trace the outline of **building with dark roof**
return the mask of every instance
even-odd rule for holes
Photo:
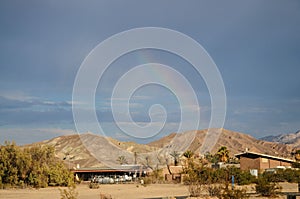
[[[247,151],[245,152],[234,155],[240,160],[240,166],[241,170],[251,170],[255,169],[259,171],[260,172],[262,172],[267,169],[276,168],[291,168],[292,164],[295,163],[295,160],[280,157],[263,154],[254,152]]]

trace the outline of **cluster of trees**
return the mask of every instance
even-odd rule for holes
[[[12,187],[16,186],[21,187],[31,186],[33,187],[40,188],[49,186],[69,186],[73,184],[74,180],[73,174],[66,168],[62,161],[55,157],[54,148],[49,146],[36,146],[28,148],[22,148],[18,146],[14,143],[7,142],[0,146],[0,188],[7,187]]]
[[[208,162],[213,163],[221,162],[232,163],[237,163],[239,161],[229,156],[229,151],[224,145],[214,154],[206,153],[203,158],[196,155],[190,150],[186,151],[182,154],[177,151],[173,151],[168,154],[172,159],[175,166],[181,162],[186,161],[182,164],[183,168],[183,176],[185,184],[187,185],[191,196],[199,196],[207,191],[210,196],[214,196],[221,199],[232,199],[230,198],[239,199],[248,198],[246,190],[240,187],[232,189],[231,185],[232,177],[234,175],[234,183],[238,185],[247,185],[255,183],[255,189],[257,193],[263,196],[274,196],[279,193],[281,188],[278,184],[278,182],[300,182],[300,170],[289,169],[283,170],[278,170],[272,173],[268,172],[264,172],[257,177],[251,175],[249,171],[244,171],[235,167],[231,167],[216,169],[207,166]],[[145,183],[153,183],[162,182],[164,178],[162,175],[162,170],[157,167],[151,167],[153,171],[152,175],[145,179]],[[117,160],[120,164],[126,164],[128,160],[123,156],[119,156]],[[164,157],[169,173],[172,174],[169,168],[168,157]],[[146,162],[145,165],[151,165],[150,157],[145,157]],[[300,163],[295,163],[294,167],[300,168]],[[160,163],[165,162],[158,159]],[[298,153],[300,154],[300,149]],[[184,159],[180,158],[184,157]]]
[[[224,162],[236,162],[232,160],[234,159],[232,158],[231,157],[230,159],[229,154],[230,153],[226,146],[223,146],[219,148],[218,151],[214,154],[209,153],[209,152],[204,155],[204,158],[211,163]],[[179,152],[175,151],[174,151],[169,155],[172,157],[174,161],[174,165],[176,166],[178,165],[181,154]],[[188,159],[191,159],[195,155],[192,151],[188,150],[181,155]]]
[[[227,162],[234,163],[238,163],[238,161],[233,158],[230,158],[229,153],[230,153],[227,147],[223,146],[222,147],[221,146],[215,154],[213,154],[209,153],[209,152],[204,155],[204,159],[211,163],[224,162],[229,163]],[[170,155],[173,159],[174,161],[174,165],[177,166],[180,161],[180,157],[182,157],[182,156],[189,160],[191,160],[191,158],[195,158],[195,154],[192,151],[188,150],[181,154],[177,151],[174,151],[170,153]]]
[[[215,169],[203,166],[204,165],[198,165],[192,162],[190,162],[188,167],[185,168],[184,171],[185,174],[188,174],[185,179],[185,182],[188,184],[195,182],[202,184],[226,183],[231,181],[232,176],[234,176],[235,177],[234,182],[239,185],[247,185],[255,182],[256,178],[247,171],[243,171],[238,168],[234,167]]]
[[[209,153],[209,152],[204,155],[206,160],[207,160],[212,163],[223,162],[237,163],[235,162],[237,161],[233,158],[229,156],[230,151],[228,150],[226,146],[222,146],[222,148],[221,146],[215,154],[213,154]]]
[[[300,170],[290,169],[280,169],[275,172],[266,172],[262,173],[257,177],[251,175],[249,171],[243,171],[238,168],[234,167],[215,169],[206,166],[207,162],[199,160],[193,157],[193,153],[191,151],[187,151],[182,155],[187,158],[187,163],[184,169],[185,179],[185,183],[189,186],[189,190],[192,196],[199,196],[203,191],[203,189],[207,189],[210,195],[215,196],[218,198],[247,198],[246,190],[242,189],[231,189],[230,184],[231,184],[232,176],[234,176],[234,180],[235,184],[242,185],[246,185],[250,184],[255,183],[255,189],[257,193],[263,196],[275,196],[280,192],[281,188],[278,184],[278,182],[283,182],[300,183]],[[205,159],[213,163],[219,161],[226,162],[230,162],[229,152],[225,147],[221,147],[215,155],[206,155]]]
[[[230,187],[232,176],[234,176],[234,180],[236,184],[240,185],[244,185],[252,183],[257,179],[248,172],[243,171],[238,168],[234,167],[215,169],[206,166],[208,161],[203,161],[200,159],[194,158],[192,151],[187,151],[182,155],[187,158],[187,162],[185,166],[183,171],[185,184],[187,184],[191,196],[197,197],[206,192],[208,192],[210,196],[214,196],[218,198],[227,199],[234,198],[236,199],[247,198],[246,190],[242,189],[233,189]],[[227,162],[229,158],[229,152],[226,147],[221,147],[215,155],[208,156],[217,160],[215,161],[220,161]],[[207,156],[205,160],[209,160]]]
[[[300,181],[300,170],[290,169],[279,169],[275,171],[277,172],[265,172],[261,174],[261,177],[265,178],[267,181],[274,182],[282,182],[299,183]]]
[[[237,163],[237,162],[234,158],[230,158],[229,155],[229,150],[224,146],[223,146],[219,148],[219,149],[215,154],[207,153],[204,156],[205,159],[211,163],[224,162],[229,163],[227,162],[233,163]],[[173,151],[168,155],[172,158],[173,162],[173,165],[178,166],[181,160],[181,157],[190,158],[195,157],[193,152],[189,150],[188,150],[181,154],[181,153],[177,151]],[[118,156],[116,160],[120,165],[128,164],[128,162],[125,156],[123,155],[119,156]],[[150,164],[150,157],[148,156],[146,157],[145,158],[145,165],[151,167],[149,168],[153,168]],[[134,155],[134,164],[137,164],[137,152],[135,152]],[[168,161],[168,157],[164,157],[162,158],[166,160],[167,163]],[[157,157],[160,163],[162,162],[159,157]]]

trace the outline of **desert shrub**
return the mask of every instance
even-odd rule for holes
[[[26,188],[26,183],[25,185],[24,181],[20,180],[18,185],[20,189],[21,188]]]
[[[147,176],[142,178],[142,179],[144,183],[143,183],[144,185],[156,183],[161,183],[165,180],[164,179],[162,172],[162,169],[154,169],[152,173],[151,174]]]
[[[228,181],[231,181],[231,176],[234,176],[235,180],[235,183],[239,185],[247,185],[255,182],[256,178],[255,177],[251,175],[249,171],[243,171],[238,168],[234,167],[228,167],[230,168],[212,169],[208,170],[209,172],[208,180],[212,183],[224,183]]]
[[[249,171],[245,171],[241,170],[238,168],[237,168],[231,167],[233,168],[229,168],[229,170],[230,176],[234,176],[235,178],[235,183],[239,185],[248,185],[255,182],[256,178],[255,176],[251,175]]]
[[[194,183],[190,183],[188,186],[188,190],[190,194],[191,197],[198,197],[203,193],[204,187],[203,185],[198,182],[192,182]]]
[[[155,169],[150,175],[151,183],[160,183],[164,181],[164,179],[162,169]]]
[[[89,184],[89,188],[92,189],[98,189],[99,188],[99,184],[94,182],[90,182]]]
[[[248,193],[247,195],[246,189],[242,188],[243,189],[233,189],[229,188],[229,184],[227,181],[225,184],[221,185],[216,185],[210,184],[212,185],[207,186],[207,190],[209,194],[209,196],[213,196],[218,198],[221,199],[245,199],[249,198]]]
[[[68,189],[58,189],[60,190],[60,194],[61,198],[59,199],[77,199],[78,195],[78,191],[77,193],[76,188],[75,186],[71,186],[71,187],[66,188]]]
[[[234,176],[235,182],[236,184],[241,185],[247,185],[252,183],[255,182],[255,177],[251,175],[249,171],[245,171],[238,169],[240,168],[232,167],[228,167],[230,168],[226,168],[216,169],[214,172],[214,178],[215,178],[213,182],[218,183],[223,183],[226,181],[231,181],[231,177]]]
[[[191,197],[196,197],[200,196],[203,192],[205,188],[204,184],[205,185],[211,184],[212,180],[211,173],[211,169],[201,166],[203,165],[198,165],[191,162],[188,167],[184,169],[184,174],[185,172],[186,176],[184,179],[184,183],[189,186],[188,187],[189,192]]]
[[[268,178],[262,175],[263,176],[259,176],[259,178],[257,180],[255,188],[256,192],[257,193],[263,196],[271,197],[269,196],[275,196],[280,192],[281,188],[276,182],[271,181],[270,182]]]
[[[142,186],[143,185],[145,186],[151,184],[152,182],[152,178],[148,176],[147,176],[141,179]]]
[[[286,169],[284,170],[278,170],[277,172],[272,175],[276,176],[274,177],[277,182],[286,182],[295,183],[299,182],[300,176],[300,171],[298,170]],[[269,175],[271,175],[270,173]]]
[[[228,180],[228,172],[223,168],[221,169],[216,169],[212,170],[210,174],[210,178],[212,183],[225,183],[223,182]]]
[[[100,199],[112,199],[112,196],[108,194],[106,194],[100,193]]]
[[[215,196],[219,198],[221,197],[222,190],[222,186],[218,185],[211,184],[207,186],[207,189],[209,196]]]
[[[236,199],[243,198],[247,198],[246,190],[242,189],[229,190],[228,186],[231,182],[232,175],[235,177],[235,183],[241,185],[246,185],[255,182],[256,178],[251,175],[249,171],[241,171],[239,168],[233,167],[217,169],[208,168],[201,164],[197,164],[193,162],[190,162],[187,168],[185,168],[183,172],[187,176],[184,178],[184,182],[187,186],[191,196],[197,197],[201,195],[206,188],[210,196],[216,196],[220,198],[232,198]],[[213,184],[222,184],[226,186],[218,186]]]
[[[223,199],[245,199],[249,198],[249,197],[246,192],[246,189],[225,189],[222,193],[220,198]]]
[[[275,172],[269,172],[267,171],[262,174],[261,177],[265,179],[270,182],[276,182],[274,183],[283,182],[286,180],[283,177],[283,175],[281,171],[282,170],[279,170]]]

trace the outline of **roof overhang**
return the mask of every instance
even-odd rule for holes
[[[252,156],[265,158],[270,159],[286,162],[293,163],[297,162],[296,161],[291,159],[280,157],[264,154],[253,152],[248,151],[246,152],[240,153],[235,155],[235,157],[240,158],[241,156],[245,157],[249,157]]]

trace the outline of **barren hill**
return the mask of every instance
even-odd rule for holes
[[[124,155],[130,164],[134,162],[133,158],[135,152],[140,153],[144,153],[151,152],[157,148],[149,146],[139,144],[132,142],[121,142],[117,140],[111,138],[107,138],[97,135],[90,133],[80,134],[72,135],[61,136],[48,140],[23,146],[28,147],[35,145],[49,145],[54,147],[56,155],[59,159],[64,160],[65,164],[71,168],[76,167],[78,163],[82,167],[95,167],[108,166],[105,162],[98,161],[100,160],[105,159],[116,164],[116,160],[119,156]],[[89,145],[88,147],[84,145],[84,143]]]
[[[49,145],[54,146],[57,157],[65,161],[65,164],[73,168],[78,164],[83,167],[113,166],[110,164],[118,164],[117,158],[124,155],[128,164],[132,164],[136,161],[140,163],[144,164],[147,157],[151,159],[153,164],[157,164],[160,155],[166,155],[172,150],[176,149],[177,151],[182,152],[187,148],[199,154],[199,152],[205,137],[207,130],[199,130],[197,131],[191,131],[180,133],[173,133],[156,141],[150,143],[146,145],[140,144],[133,142],[122,142],[111,138],[107,138],[97,135],[89,133],[78,135],[70,135],[62,136],[25,146],[23,147],[29,147],[37,144],[42,145]],[[251,151],[273,155],[287,157],[289,157],[292,149],[289,145],[258,140],[246,134],[221,129],[221,133],[217,142],[212,151],[214,153],[222,146],[226,146],[229,150],[231,155],[242,152],[247,148]],[[187,142],[192,134],[196,136],[188,142]],[[159,150],[162,148],[166,149],[166,151]],[[172,146],[176,146],[179,148],[172,148]]]
[[[61,136],[48,140],[36,143],[33,143],[29,145],[25,145],[24,147],[29,147],[35,145],[49,145],[54,147],[56,155],[59,159],[64,160],[65,163],[72,168],[76,166],[78,164],[83,167],[90,166],[103,166],[87,149],[82,143],[82,142],[79,135],[67,135],[65,136]]]
[[[233,155],[242,152],[247,148],[251,151],[256,152],[279,156],[288,157],[290,156],[291,148],[290,146],[284,144],[265,141],[259,140],[249,135],[245,134],[224,129],[221,129],[221,133],[218,140],[213,148],[212,153],[214,153],[222,146],[226,146],[229,150],[231,155]],[[195,139],[192,142],[189,149],[195,152],[199,152],[207,132],[207,128],[206,130],[200,130],[196,131]],[[173,140],[177,133],[173,133],[156,141],[152,142],[147,145],[157,147],[162,147],[166,146]],[[189,132],[185,132],[178,135],[177,136],[179,140],[181,136]]]

